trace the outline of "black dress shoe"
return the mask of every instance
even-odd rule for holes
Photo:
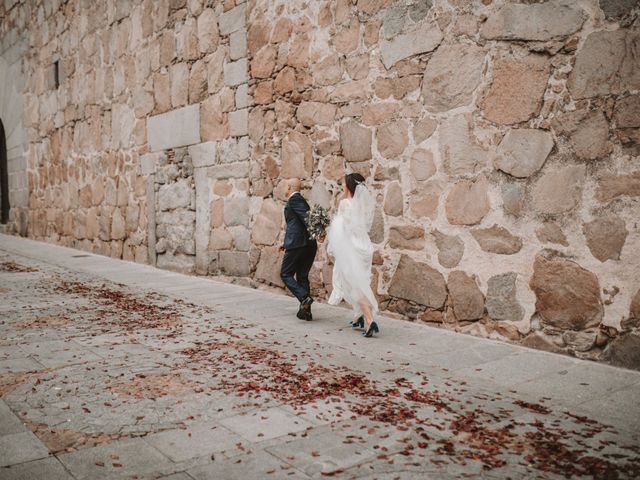
[[[301,304],[299,309],[296,315],[299,319],[308,321],[312,320],[312,315],[310,311],[311,310],[306,310]]]

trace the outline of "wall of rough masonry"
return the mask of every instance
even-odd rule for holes
[[[15,214],[12,228],[39,239],[190,273],[225,276],[260,285],[283,288],[279,277],[286,178],[302,177],[306,198],[335,212],[344,173],[362,172],[378,201],[371,237],[375,245],[373,286],[382,308],[389,313],[467,333],[518,342],[528,346],[640,368],[640,17],[636,0],[549,0],[540,2],[497,0],[140,0],[100,2],[8,0],[2,7],[1,52],[10,51],[23,70],[22,107],[12,107],[23,115],[29,200],[22,224]],[[325,298],[331,288],[331,263],[321,247],[311,277],[315,295]],[[58,60],[60,87],[56,87],[51,71]]]

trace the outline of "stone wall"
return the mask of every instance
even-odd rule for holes
[[[278,274],[286,178],[301,177],[309,201],[336,210],[344,173],[363,173],[379,201],[371,234],[376,247],[373,285],[382,308],[391,314],[460,331],[640,368],[640,148],[639,10],[634,0],[548,0],[543,2],[487,0],[247,0],[145,0],[90,2],[84,0],[29,2],[13,0],[0,7],[3,45],[28,37],[22,56],[24,116],[28,142],[28,236],[191,273],[226,276],[259,285],[282,287]],[[322,248],[311,275],[315,295],[325,298],[331,287],[331,265]],[[51,84],[50,70],[57,59],[63,76],[59,88]]]

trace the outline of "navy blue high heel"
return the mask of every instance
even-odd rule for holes
[[[367,338],[372,337],[374,333],[379,333],[379,328],[376,322],[372,321],[368,328],[362,335]]]
[[[352,327],[353,328],[364,328],[364,318],[365,317],[361,316],[356,320],[349,323]]]

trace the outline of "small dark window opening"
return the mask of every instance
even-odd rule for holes
[[[6,224],[9,220],[9,211],[10,207],[9,202],[9,198],[8,165],[5,132],[1,119],[0,122],[0,224]]]
[[[54,69],[54,84],[56,89],[59,88],[60,84],[60,73],[59,62],[60,61],[56,60],[53,65]]]

